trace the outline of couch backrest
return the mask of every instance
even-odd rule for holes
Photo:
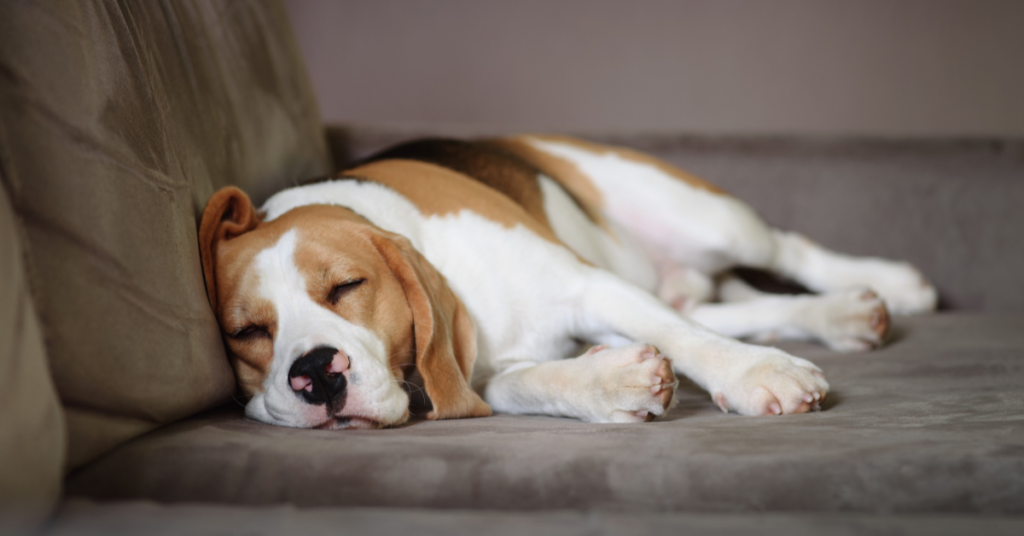
[[[59,493],[65,449],[65,433],[63,415],[54,385],[50,377],[42,335],[23,267],[23,258],[14,214],[5,190],[0,187],[0,534],[10,530],[11,516],[21,517],[20,522],[29,524],[45,516],[47,507],[54,502]]]
[[[18,224],[22,227],[28,280],[44,333],[50,369],[67,418],[68,468],[77,467],[124,441],[166,423],[228,401],[234,391],[234,378],[224,353],[219,329],[206,299],[196,235],[197,220],[213,191],[229,184],[241,186],[259,202],[275,190],[330,169],[317,108],[283,5],[275,1],[63,2],[0,2],[0,172]]]

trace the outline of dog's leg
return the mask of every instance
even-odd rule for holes
[[[597,345],[579,358],[539,363],[521,363],[492,378],[485,389],[484,396],[493,409],[500,412],[522,414],[541,414],[572,417],[589,422],[644,422],[664,414],[672,404],[677,383],[669,361],[652,346],[644,344],[633,344],[613,349]]]
[[[715,293],[715,287],[714,280],[700,271],[671,262],[661,262],[658,269],[659,281],[656,293],[659,299],[670,305],[677,311],[684,314],[713,298]]]
[[[585,318],[581,321],[582,327],[596,333],[611,331],[639,341],[648,341],[672,359],[675,372],[684,374],[709,392],[720,407],[749,415],[807,412],[815,407],[828,390],[828,385],[818,368],[806,360],[792,356],[778,349],[749,345],[718,334],[682,317],[655,297],[607,273],[594,270],[583,298],[582,310]]]
[[[731,272],[726,272],[717,279],[718,285],[716,292],[718,299],[723,303],[734,303],[772,296],[771,294],[758,290]]]
[[[603,212],[639,241],[652,258],[660,258],[710,274],[740,265],[771,270],[794,279],[815,291],[822,292],[868,287],[879,292],[894,313],[912,313],[935,309],[936,292],[914,268],[905,263],[873,258],[856,258],[829,251],[796,234],[773,230],[745,203],[670,165],[627,150],[555,139],[525,138],[536,149],[573,163],[603,195]]]
[[[719,294],[723,303],[701,304],[686,313],[688,317],[721,334],[736,338],[749,337],[761,343],[779,339],[815,339],[840,352],[866,351],[881,345],[888,330],[889,320],[885,303],[873,292],[866,289],[853,289],[817,295],[770,295],[755,290],[736,278],[728,278],[720,285]]]
[[[685,267],[687,262],[715,271],[728,267],[741,265],[768,270],[790,278],[819,293],[853,292],[871,289],[883,297],[890,311],[900,314],[911,314],[934,310],[937,302],[937,292],[917,270],[907,263],[877,258],[847,256],[828,250],[798,234],[770,228],[748,209],[740,209],[732,203],[724,203],[722,213],[735,213],[735,221],[723,216],[716,231],[721,235],[711,244],[695,248],[693,240],[688,245],[688,249],[676,251],[677,259],[660,261],[659,297],[684,313],[706,300],[704,271]],[[670,246],[651,256],[664,257],[674,254]]]
[[[833,252],[796,233],[772,230],[772,239],[774,243],[774,254],[764,267],[796,280],[810,289],[819,292],[826,292],[866,286],[882,295],[892,313],[909,314],[933,310],[937,303],[937,292],[917,270],[907,263],[875,258],[855,257]]]

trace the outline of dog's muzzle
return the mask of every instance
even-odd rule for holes
[[[290,385],[294,392],[308,403],[314,405],[322,405],[326,404],[335,411],[340,410],[344,403],[347,381],[343,373],[349,368],[349,360],[345,353],[337,349],[329,347],[321,347],[312,350],[300,357],[294,362],[289,371],[289,377]]]

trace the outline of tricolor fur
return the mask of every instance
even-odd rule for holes
[[[853,258],[830,252],[801,236],[769,228],[748,206],[704,181],[646,155],[561,137],[524,136],[484,141],[423,140],[388,149],[329,180],[279,192],[258,212],[240,190],[226,187],[209,201],[200,230],[200,244],[210,301],[221,325],[250,417],[267,423],[303,427],[372,427],[397,425],[409,418],[406,383],[417,373],[433,406],[429,419],[488,415],[492,411],[561,415],[593,422],[640,422],[665,414],[672,402],[678,372],[709,391],[720,408],[744,414],[798,413],[816,408],[829,389],[819,368],[776,349],[745,344],[729,337],[817,338],[837,350],[860,351],[882,344],[890,312],[909,313],[933,309],[936,291],[909,265],[878,259]],[[768,296],[727,275],[730,269],[741,265],[769,270],[802,283],[819,295]]]

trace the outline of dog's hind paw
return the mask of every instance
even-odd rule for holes
[[[809,299],[803,322],[811,333],[833,350],[840,352],[862,352],[882,346],[890,327],[890,316],[885,302],[873,291],[866,289],[853,289],[829,293]]]

